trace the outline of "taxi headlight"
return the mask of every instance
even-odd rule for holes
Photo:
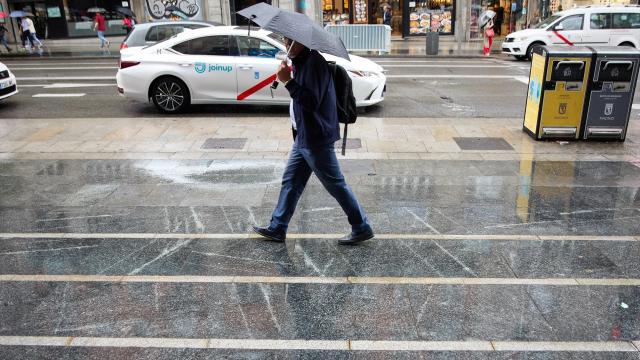
[[[517,37],[512,41],[517,42],[522,42],[527,40],[527,37]]]

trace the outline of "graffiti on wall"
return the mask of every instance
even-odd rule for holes
[[[201,20],[202,18],[200,11],[201,7],[200,4],[200,0],[146,0],[147,11],[151,17],[158,20],[165,19],[169,19],[175,16],[187,19],[196,20]]]

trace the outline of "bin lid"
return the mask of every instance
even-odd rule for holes
[[[583,56],[588,57],[592,56],[593,52],[589,47],[579,46],[550,45],[552,46],[544,46],[550,56]]]
[[[632,57],[640,57],[640,51],[636,49],[631,47],[621,46],[590,46],[598,55],[608,55]]]

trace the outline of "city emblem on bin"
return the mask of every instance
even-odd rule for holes
[[[567,103],[560,103],[559,106],[559,114],[563,114],[562,115],[566,114],[567,110]]]
[[[194,69],[196,73],[200,73],[200,74],[205,72],[207,67],[206,63],[197,62],[194,66]]]
[[[571,73],[571,69],[570,67],[566,67],[563,72],[563,76],[566,77],[570,77],[572,72]]]
[[[613,78],[617,78],[619,75],[619,69],[615,67],[613,69],[612,67],[611,73],[611,77]]]
[[[614,104],[612,103],[607,103],[605,106],[604,110],[604,114],[607,116],[608,116],[612,115],[613,111],[613,108]]]

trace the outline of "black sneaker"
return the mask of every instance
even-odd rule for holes
[[[286,238],[286,232],[282,230],[277,230],[270,227],[266,227],[262,228],[260,227],[252,226],[252,230],[256,233],[262,236],[267,240],[275,242],[284,242]]]
[[[338,243],[342,245],[354,245],[367,240],[374,238],[374,231],[370,228],[360,233],[355,233],[353,232],[339,240]]]

